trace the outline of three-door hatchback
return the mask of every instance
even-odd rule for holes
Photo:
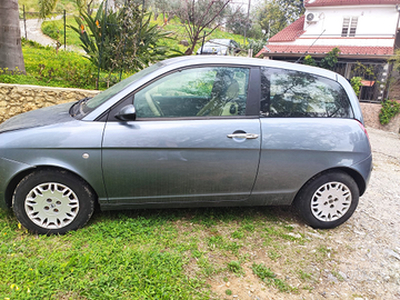
[[[128,78],[90,99],[86,98],[72,104],[64,104],[21,114],[0,125],[0,199],[4,206],[12,207],[18,220],[29,230],[39,233],[62,233],[82,227],[90,219],[97,201],[102,210],[116,209],[233,206],[295,205],[305,222],[316,228],[332,228],[346,221],[356,209],[359,198],[365,191],[370,175],[372,162],[370,146],[358,101],[348,81],[336,73],[314,67],[267,60],[227,57],[196,56],[175,58],[158,63]]]

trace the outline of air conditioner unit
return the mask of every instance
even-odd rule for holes
[[[314,23],[318,21],[319,19],[319,14],[317,13],[307,13],[306,16],[306,21],[309,23]]]

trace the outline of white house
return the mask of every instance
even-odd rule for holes
[[[400,46],[399,24],[400,10],[400,0],[304,0],[306,10],[303,16],[271,38],[266,45],[257,55],[264,58],[297,61],[310,54],[314,59],[322,58],[335,47],[340,48],[340,60],[336,70],[347,78],[360,75],[366,79],[363,83],[366,87],[362,90],[361,98],[367,100],[381,100],[386,96],[384,89],[390,67],[387,60],[394,55],[394,50]],[[374,71],[374,75],[363,73],[360,63]]]

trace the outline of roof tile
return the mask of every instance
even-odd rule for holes
[[[261,54],[276,53],[288,53],[297,53],[301,54],[306,53],[311,55],[314,54],[325,54],[331,51],[335,46],[314,46],[288,45],[275,45],[267,44],[257,55],[258,58]],[[341,55],[393,55],[394,51],[393,47],[383,47],[353,46],[338,46]]]
[[[304,15],[297,20],[285,28],[269,39],[270,42],[274,42],[293,41],[295,40],[306,31],[303,30],[305,17]]]
[[[306,0],[304,5],[306,6],[304,7],[311,7],[332,6],[353,5],[366,5],[375,4],[373,5],[380,4],[382,5],[387,4],[400,4],[400,0]]]

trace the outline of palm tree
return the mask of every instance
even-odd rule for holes
[[[19,17],[18,0],[0,0],[0,70],[6,69],[12,72],[19,71],[25,74],[25,68],[21,44],[21,37]],[[39,14],[40,18],[45,18],[54,8],[59,0],[38,0]],[[77,5],[81,8],[86,7],[89,11],[94,0],[76,0]]]
[[[18,0],[0,0],[0,69],[7,69],[12,72],[18,70],[21,72],[25,73],[25,68],[22,51],[21,42],[21,36],[19,23],[19,19]]]
[[[18,0],[0,0],[0,69],[6,69],[12,72],[19,71],[25,74],[25,68],[21,44],[21,38],[19,17]],[[40,17],[43,18],[53,10],[58,0],[38,0]]]

